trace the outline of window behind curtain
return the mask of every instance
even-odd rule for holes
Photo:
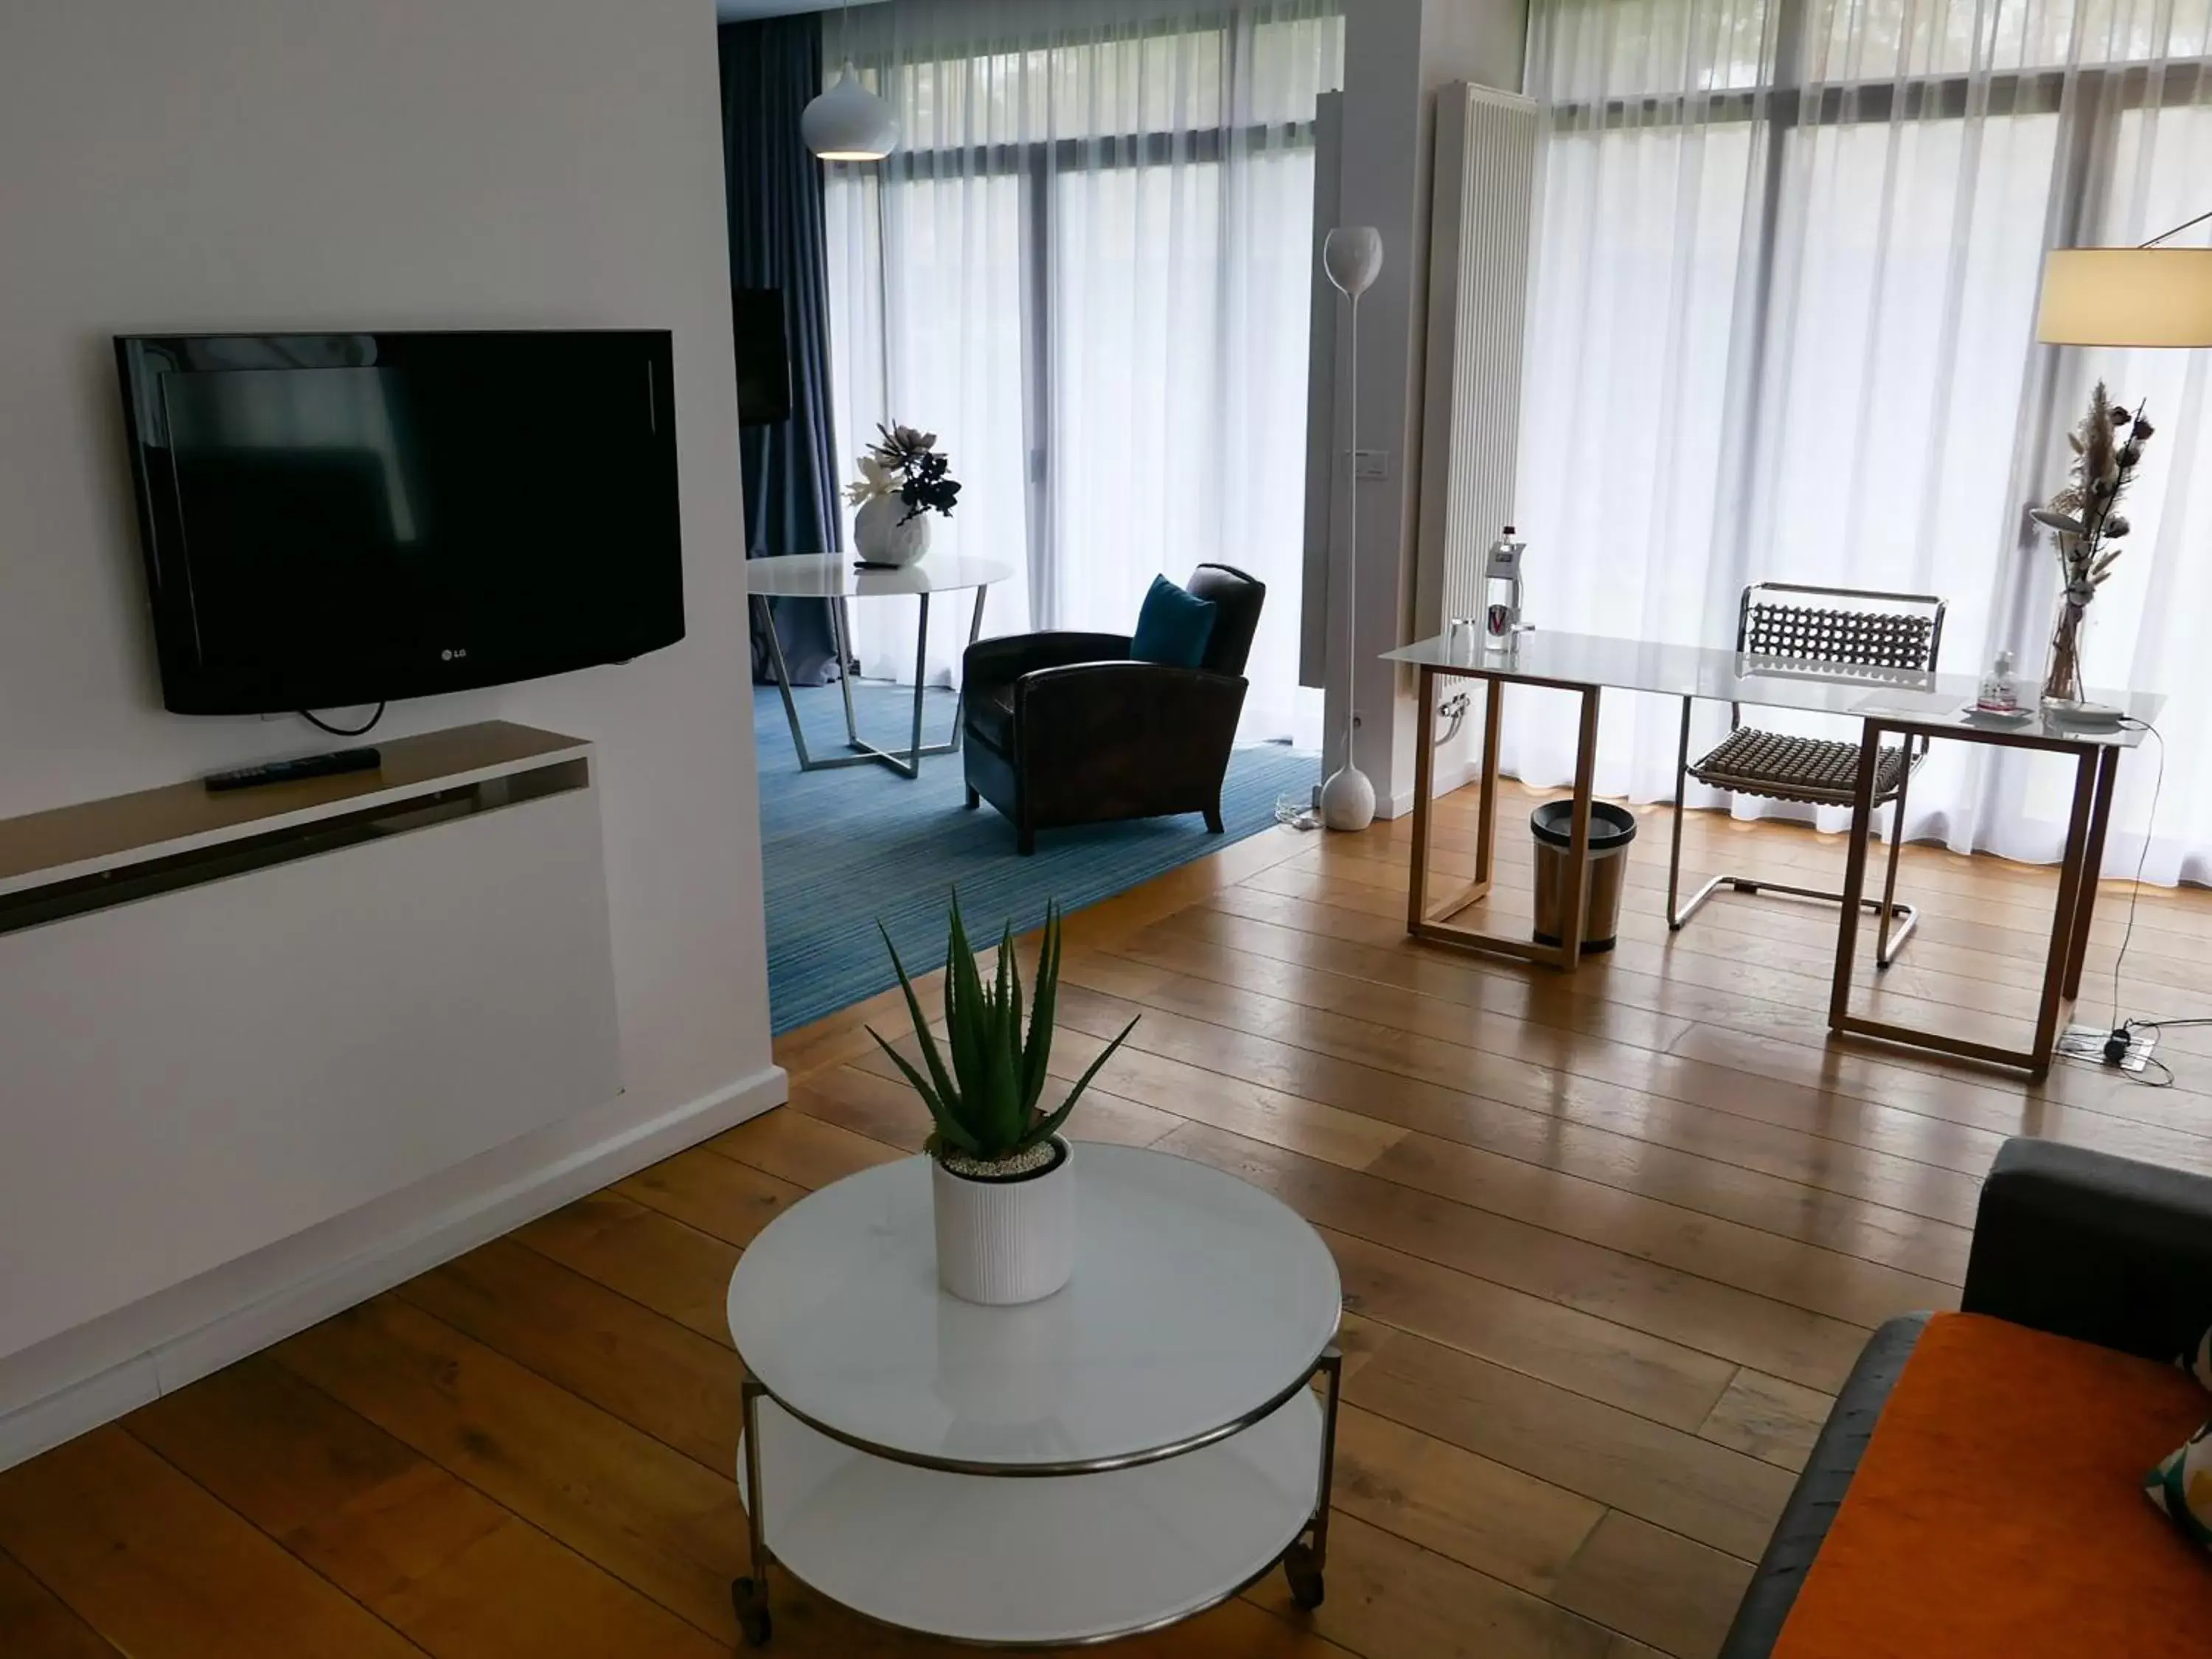
[[[2063,435],[2097,375],[2168,416],[2133,506],[2137,536],[2093,612],[2089,678],[2187,691],[2189,647],[2161,605],[2212,601],[2212,501],[2188,488],[2211,416],[2203,354],[2051,349],[2032,339],[2042,252],[2051,246],[2138,241],[2212,205],[2212,0],[1534,0],[1529,81],[1546,117],[1518,520],[1530,538],[1535,617],[1543,625],[1729,644],[1741,586],[1760,577],[1941,593],[1950,602],[1944,665],[1972,672],[2006,642],[2039,674],[2052,594],[2051,561],[2024,517],[2064,476]],[[2057,769],[1945,744],[1915,782],[1913,831],[2033,858],[2052,856],[2065,814]],[[2166,878],[2212,850],[2212,728],[2192,696],[2166,722],[2174,762],[2159,819]],[[1672,792],[1674,710],[1638,705],[1608,720],[1600,786],[1649,798]],[[1572,732],[1540,708],[1506,755],[1529,778],[1566,776]],[[2143,830],[2152,768],[2124,773],[2122,822]],[[2130,873],[2141,842],[2118,837],[2107,867]]]
[[[902,149],[879,167],[832,167],[829,191],[834,374],[844,464],[890,415],[939,432],[965,486],[957,516],[935,525],[936,545],[1015,565],[1018,578],[992,593],[987,633],[1057,627],[1127,632],[1154,574],[1183,580],[1205,560],[1236,564],[1269,583],[1269,603],[1251,663],[1245,737],[1310,736],[1319,712],[1296,687],[1316,96],[1340,82],[1341,21],[1334,5],[1306,0],[1245,5],[1079,0],[1051,8],[975,3],[887,7],[870,33],[854,18],[854,58],[902,117]],[[915,672],[910,617],[855,617],[866,672],[906,678]],[[933,678],[955,672],[960,641],[944,625],[923,666]]]

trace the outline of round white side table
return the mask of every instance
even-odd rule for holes
[[[952,734],[945,743],[924,746],[921,737],[931,596],[975,590],[969,644],[979,636],[988,587],[1013,575],[1012,567],[994,561],[951,556],[927,556],[911,565],[892,568],[859,566],[849,553],[785,555],[745,562],[748,592],[769,642],[769,656],[801,770],[809,771],[875,763],[911,781],[919,777],[920,761],[925,757],[957,751],[961,742],[961,708],[956,699]],[[826,757],[811,755],[805,740],[769,602],[774,598],[817,598],[829,601],[834,647],[842,665],[852,659],[849,599],[915,596],[920,607],[910,744],[903,754],[867,743],[859,736],[849,675],[840,675],[849,753]]]
[[[772,1566],[863,1615],[897,1628],[988,1646],[1076,1645],[1127,1636],[1181,1620],[1227,1599],[1280,1563],[1301,1605],[1321,1602],[1341,1358],[1334,1343],[1342,1303],[1337,1267],[1315,1230],[1280,1201],[1221,1170],[1157,1152],[1085,1143],[1076,1148],[1079,1243],[1075,1278],[1053,1297],[1018,1308],[988,1308],[950,1297],[935,1281],[928,1161],[919,1157],[862,1172],[811,1194],[762,1232],[743,1255],[727,1294],[731,1334],[747,1370],[738,1474],[749,1518],[751,1573],[732,1587],[741,1630],[754,1646],[769,1640]]]

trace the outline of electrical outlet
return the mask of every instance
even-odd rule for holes
[[[1386,480],[1389,476],[1388,450],[1355,449],[1352,453],[1354,477],[1361,480],[1372,481]]]

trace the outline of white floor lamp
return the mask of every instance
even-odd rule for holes
[[[1322,785],[1320,805],[1322,823],[1332,830],[1362,831],[1374,822],[1376,803],[1373,784],[1356,764],[1352,748],[1358,722],[1355,700],[1357,649],[1356,618],[1358,455],[1357,435],[1358,374],[1358,298],[1374,282],[1382,266],[1382,249],[1379,232],[1372,227],[1340,227],[1328,232],[1322,252],[1322,264],[1331,283],[1350,301],[1349,467],[1346,652],[1346,736],[1342,764]]]

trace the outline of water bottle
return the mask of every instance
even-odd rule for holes
[[[1487,554],[1483,582],[1483,625],[1486,647],[1495,649],[1505,647],[1521,625],[1522,595],[1522,561],[1526,544],[1515,539],[1515,526],[1507,525]]]
[[[1991,669],[1980,683],[1976,707],[1980,712],[2006,714],[2014,714],[2019,708],[2014,653],[2008,648],[2000,648],[1996,653]]]

